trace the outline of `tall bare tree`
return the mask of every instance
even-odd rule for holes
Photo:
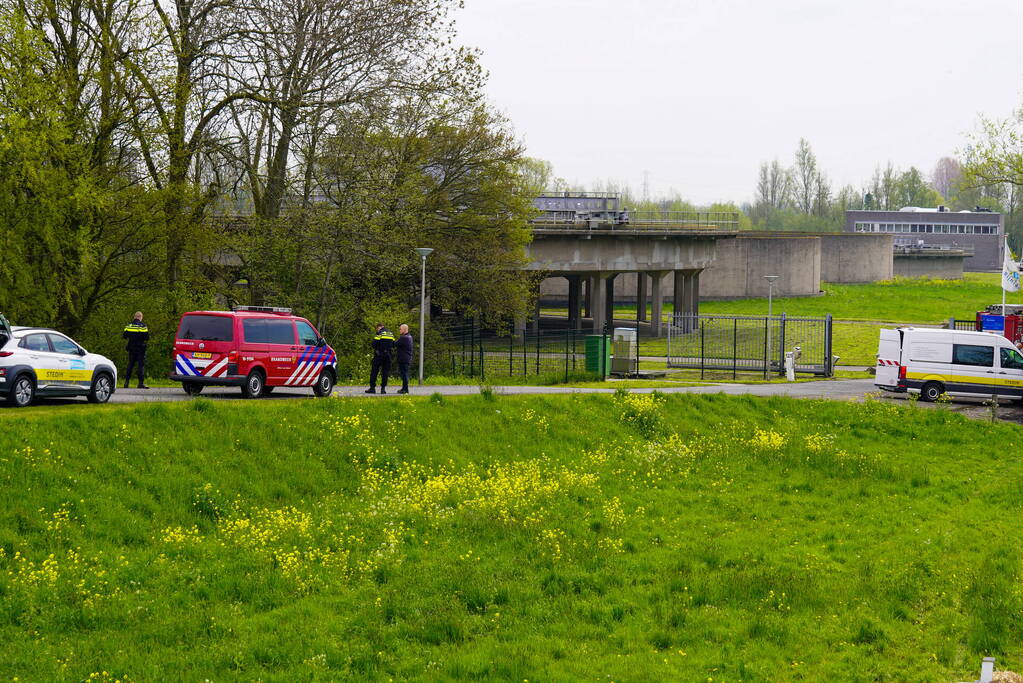
[[[410,89],[433,89],[435,97],[450,96],[453,88],[478,87],[481,81],[474,53],[450,48],[448,15],[457,2],[449,0],[252,0],[248,13],[251,28],[245,45],[251,62],[257,65],[255,77],[261,96],[235,108],[234,116],[241,138],[240,157],[256,214],[269,219],[279,215],[293,180],[309,180],[308,163],[302,172],[302,160],[311,160],[334,119],[327,112],[400,95]]]
[[[931,187],[935,190],[946,200],[951,200],[956,188],[962,179],[963,173],[961,164],[955,158],[949,157],[942,157],[936,164],[931,175]]]
[[[818,175],[817,160],[809,143],[805,138],[801,138],[797,150],[792,174],[793,182],[793,194],[796,206],[804,215],[813,213],[817,193]]]

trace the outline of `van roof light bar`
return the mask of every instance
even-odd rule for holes
[[[234,306],[231,311],[238,312],[255,312],[281,314],[292,314],[292,308],[280,307],[258,306]]]

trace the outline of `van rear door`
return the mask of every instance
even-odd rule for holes
[[[230,351],[234,350],[234,319],[230,313],[220,314],[210,312],[188,313],[182,317],[175,340],[174,354],[175,374],[190,376],[218,377],[226,374]]]
[[[902,356],[902,342],[903,334],[901,330],[895,329],[881,329],[875,372],[875,385],[885,390],[894,390],[898,387],[899,379],[899,372]]]

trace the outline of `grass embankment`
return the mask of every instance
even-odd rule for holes
[[[964,680],[975,674],[980,655],[1000,654],[1000,665],[1018,665],[1023,639],[1020,548],[1023,466],[1012,450],[979,444],[1012,444],[1023,435],[1015,426],[971,422],[953,413],[872,402],[853,404],[712,396],[660,397],[635,395],[275,402],[168,404],[0,414],[0,639],[5,644],[0,676],[8,680],[327,680],[363,679],[623,680]]]

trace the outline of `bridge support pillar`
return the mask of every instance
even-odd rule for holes
[[[614,326],[614,281],[618,273],[613,273],[606,276],[605,280],[606,292],[606,315],[605,319],[610,332]]]
[[[637,294],[636,298],[637,312],[637,322],[642,322],[647,320],[647,292],[646,288],[647,280],[647,274],[642,271],[636,272],[637,278]]]
[[[698,270],[690,272],[688,279],[687,293],[688,297],[687,308],[688,313],[694,316],[699,315],[699,279],[701,271]]]
[[[683,332],[690,332],[695,322],[694,316],[699,314],[699,278],[700,270],[691,271],[678,270],[674,272],[674,294],[673,298],[674,316],[682,316],[677,320]]]
[[[663,278],[665,274],[663,271],[650,272],[651,284],[651,316],[650,321],[651,333],[658,338],[662,334],[663,310],[662,306],[663,302],[662,285]]]
[[[590,312],[593,322],[593,333],[598,334],[602,333],[605,321],[606,311],[606,289],[605,285],[606,273],[596,273],[589,277],[589,298]]]
[[[582,296],[581,305],[582,303],[583,313],[582,317],[591,317],[592,313],[592,283],[593,279],[592,276],[581,276]]]
[[[566,276],[568,281],[568,328],[577,331],[581,329],[581,314],[580,307],[581,301],[582,277],[575,275]]]
[[[671,317],[672,323],[680,326],[683,332],[688,331],[685,319],[681,317],[684,312],[685,290],[685,271],[675,269],[673,277],[673,294],[672,299],[673,309]]]
[[[533,307],[533,315],[531,323],[531,329],[534,334],[539,334],[540,329],[541,307],[540,292],[535,293],[536,298]]]

